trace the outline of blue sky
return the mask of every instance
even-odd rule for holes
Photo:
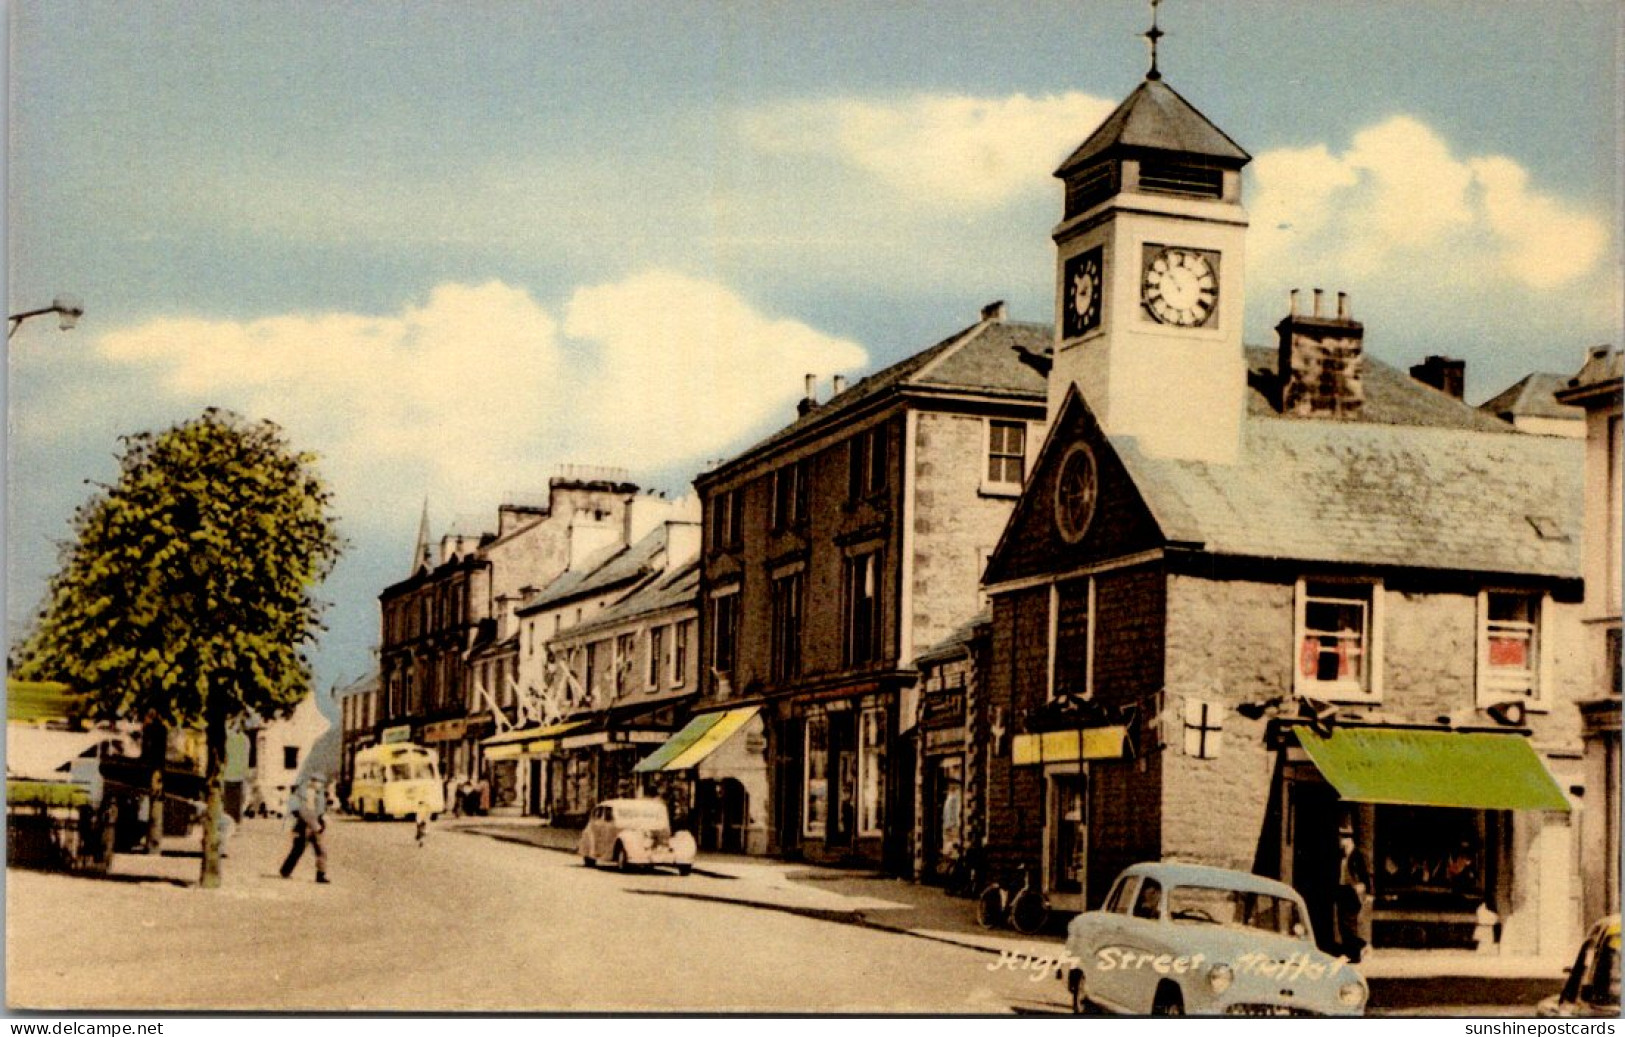
[[[608,464],[676,495],[708,459],[729,456],[790,418],[805,373],[864,375],[972,323],[984,302],[1005,298],[1015,319],[1052,321],[1052,229],[1061,203],[1053,168],[1145,74],[1144,0],[987,3],[932,2],[434,3],[23,2],[10,4],[8,270],[11,313],[74,292],[88,313],[73,333],[33,320],[9,344],[8,627],[13,637],[34,611],[87,481],[111,478],[119,434],[171,425],[215,404],[282,423],[333,483],[350,552],[324,591],[332,630],[315,654],[322,687],[361,675],[377,638],[377,592],[405,575],[424,499],[435,529],[491,525],[500,499],[540,490],[561,463]],[[1573,371],[1588,346],[1620,339],[1620,7],[1612,2],[1163,1],[1165,79],[1249,151],[1248,341],[1269,343],[1291,287],[1349,291],[1374,355],[1405,367],[1433,352],[1467,359],[1469,399],[1483,400],[1532,370]]]

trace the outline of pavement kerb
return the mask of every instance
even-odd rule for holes
[[[864,908],[838,910],[775,902],[764,899],[666,891],[638,890],[640,894],[668,896],[713,901],[795,914],[815,919],[859,926],[967,949],[995,956],[1004,955],[1039,961],[1055,959],[1063,948],[1059,936],[1051,941],[960,933],[932,926],[909,925],[883,920],[878,912]],[[557,829],[528,818],[500,818],[480,817],[457,819],[446,826],[453,830],[574,856],[577,833],[567,829]],[[876,872],[853,872],[801,862],[788,863],[769,858],[739,856],[739,861],[757,867],[781,867],[787,871],[829,872],[832,879],[847,878],[857,879],[885,877]],[[692,874],[727,880],[741,880],[741,876],[720,870],[734,855],[701,854],[696,860]],[[526,829],[523,835],[513,829]],[[920,910],[911,906],[906,911]]]

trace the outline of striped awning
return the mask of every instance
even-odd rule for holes
[[[486,758],[496,760],[517,758],[522,756],[543,755],[552,752],[557,747],[560,736],[587,725],[587,720],[577,720],[550,725],[515,729],[490,737],[482,742]]]
[[[693,719],[652,754],[637,764],[634,771],[641,773],[684,770],[696,766],[754,718],[760,710],[760,706],[752,706],[719,712],[704,714]]]

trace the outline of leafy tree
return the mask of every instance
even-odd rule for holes
[[[78,509],[38,627],[23,649],[19,676],[66,681],[86,691],[97,719],[148,719],[205,732],[207,804],[201,886],[218,887],[224,764],[229,723],[249,713],[269,718],[287,714],[311,689],[311,671],[304,649],[323,628],[315,589],[333,568],[341,547],[330,511],[331,495],[315,472],[313,455],[292,451],[279,426],[212,409],[164,432],[124,437],[119,479]]]

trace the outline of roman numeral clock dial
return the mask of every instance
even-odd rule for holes
[[[1146,249],[1142,290],[1142,302],[1145,312],[1158,323],[1182,327],[1206,327],[1214,323],[1219,291],[1217,253],[1184,248],[1147,245]]]
[[[1097,246],[1067,260],[1064,271],[1063,297],[1063,333],[1068,338],[1078,337],[1100,326],[1101,318],[1102,247]]]

